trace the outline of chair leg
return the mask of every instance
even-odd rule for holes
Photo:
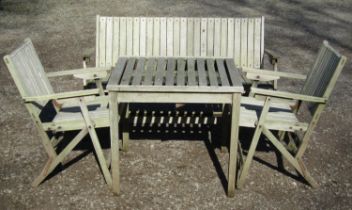
[[[248,174],[248,171],[252,160],[261,134],[262,130],[261,126],[257,126],[253,137],[252,140],[248,153],[245,159],[245,161],[240,174],[238,184],[238,188],[242,188],[245,180]]]
[[[279,141],[272,133],[272,132],[267,129],[268,128],[263,127],[263,133],[269,140],[280,152],[286,159],[297,171],[310,185],[314,188],[318,186],[317,182],[313,179],[308,171],[300,158],[296,158],[292,156],[289,152]]]
[[[60,164],[63,160],[73,149],[83,138],[87,135],[88,131],[86,128],[84,128],[77,134],[71,142],[67,145],[63,151],[62,151],[56,156],[55,157],[49,156],[49,158],[47,162],[41,172],[39,176],[33,181],[32,185],[33,187],[37,187],[40,183],[44,181],[47,176],[56,168],[58,164]]]
[[[111,175],[107,166],[106,160],[105,160],[104,156],[97,134],[95,130],[94,125],[91,120],[89,116],[89,113],[87,107],[82,98],[80,98],[79,101],[80,106],[82,113],[82,115],[91,138],[101,169],[104,176],[105,180],[109,186],[112,186],[112,180]]]
[[[262,132],[262,124],[265,122],[266,116],[268,112],[269,111],[271,98],[269,97],[267,97],[264,104],[259,120],[256,127],[248,153],[241,171],[238,183],[238,188],[242,188],[246,177],[248,175],[248,171],[255,152],[260,136]]]
[[[302,160],[299,157],[297,160],[299,165],[300,165],[302,173],[302,175],[309,184],[314,188],[320,187],[319,186],[319,185],[315,180],[310,174]]]
[[[55,158],[50,157],[49,158],[45,164],[42,170],[36,179],[32,182],[32,186],[35,187],[39,186],[40,183],[43,182],[48,175],[49,173],[49,169],[52,164],[52,163],[54,159]]]

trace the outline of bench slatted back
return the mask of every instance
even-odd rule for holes
[[[207,18],[161,17],[107,17],[97,16],[96,55],[96,67],[114,66],[119,56],[148,56],[163,57],[167,56],[180,57],[206,57],[233,58],[236,65],[257,68],[261,67],[264,51],[264,17],[254,18]]]
[[[49,94],[53,93],[52,87],[45,73],[42,65],[30,39],[26,39],[22,45],[10,54],[5,56],[4,60],[9,70],[22,97],[31,96],[37,96]]]
[[[346,60],[346,57],[340,55],[336,50],[331,47],[327,41],[324,41],[320,49],[317,57],[313,67],[308,74],[305,83],[301,92],[303,94],[320,97],[330,98],[329,97],[332,91],[341,72]]]

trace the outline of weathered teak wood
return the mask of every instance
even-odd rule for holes
[[[98,140],[95,127],[105,127],[109,126],[107,108],[101,106],[106,97],[96,97],[100,90],[96,89],[81,91],[76,91],[61,93],[54,93],[37,54],[30,39],[26,39],[22,45],[10,54],[5,56],[4,60],[13,78],[23,100],[35,124],[47,154],[49,158],[40,174],[33,182],[33,186],[38,186],[64,159],[81,140],[89,133],[93,143],[105,180],[110,187],[112,184],[112,180]],[[58,154],[55,147],[59,143],[59,139],[49,137],[50,133],[54,133],[69,130],[81,130],[64,149]],[[57,76],[77,73],[81,74],[81,70],[75,70],[64,73],[54,73],[50,76]],[[66,112],[65,109],[75,108],[80,108],[79,112]],[[88,110],[87,104],[96,106],[101,108],[93,110]],[[52,113],[48,111],[51,106],[53,109]]]
[[[143,80],[139,83],[126,83],[115,78],[116,72],[123,72],[122,78],[127,74],[132,75],[131,81],[140,74],[138,65],[135,65],[131,70],[129,66],[121,66],[114,68],[107,86],[110,96],[110,106],[111,130],[111,141],[114,148],[112,155],[116,162],[112,164],[113,178],[113,188],[115,193],[119,193],[118,144],[118,137],[116,133],[116,129],[118,124],[118,114],[115,110],[117,109],[118,103],[195,103],[202,104],[227,103],[232,105],[231,139],[229,159],[228,192],[228,196],[233,196],[236,180],[236,164],[238,137],[238,129],[240,125],[245,126],[254,127],[256,120],[256,112],[240,108],[241,96],[243,92],[243,88],[240,74],[234,64],[232,59],[197,58],[169,57],[128,57],[130,58],[120,57],[118,63],[122,59],[127,60],[127,64],[131,61],[145,59],[145,71],[143,75]],[[215,117],[201,113],[195,117],[195,113],[181,113],[176,110],[176,116],[170,112],[150,113],[140,112],[137,109],[135,116],[132,120],[134,124],[145,128],[153,125],[159,127],[162,125],[169,127],[177,124],[195,126],[203,126],[213,123],[217,123]],[[192,30],[196,31],[203,27],[200,19],[195,21],[196,25],[192,25]],[[180,22],[161,19],[162,24],[177,24]],[[172,53],[166,48],[165,53]],[[195,42],[199,40],[195,38],[193,44],[196,46]],[[127,144],[123,139],[123,147]],[[201,48],[198,53],[203,54]]]
[[[329,98],[339,76],[346,61],[346,57],[339,54],[336,50],[331,47],[327,41],[324,41],[315,62],[306,79],[300,94],[296,94],[278,91],[271,91],[252,88],[253,94],[267,97],[263,107],[258,106],[261,111],[261,115],[256,127],[254,136],[240,175],[239,182],[239,188],[243,185],[245,179],[248,173],[249,167],[259,140],[260,134],[264,134],[274,146],[312,187],[318,187],[317,183],[310,175],[307,169],[302,161],[302,157],[307,147],[310,137]],[[302,102],[308,103],[312,114],[311,122],[301,122],[297,120],[296,115]],[[287,99],[298,100],[297,104],[290,110],[279,110],[271,105],[275,102],[271,102],[273,98],[280,99]],[[296,142],[291,136],[296,132],[303,132],[303,138]],[[289,144],[283,143],[286,141],[279,141],[284,139],[287,132]],[[274,135],[271,130],[275,130],[280,131],[278,136]]]

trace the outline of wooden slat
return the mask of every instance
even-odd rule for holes
[[[193,48],[194,44],[194,23],[193,18],[188,18],[187,21],[187,56],[193,56],[194,54],[194,46]]]
[[[214,29],[214,56],[216,57],[220,57],[221,53],[221,19],[219,18],[215,18]]]
[[[119,44],[119,27],[120,29],[119,19],[118,17],[114,17],[113,20],[113,47],[112,51],[113,51],[112,55],[113,55],[112,61],[113,61],[112,65],[114,66],[116,64],[119,54],[120,47]]]
[[[112,66],[112,62],[113,48],[113,21],[112,17],[108,17],[106,20],[106,64],[104,65],[108,66]]]
[[[227,20],[226,18],[222,18],[221,21],[221,47],[220,56],[222,57],[226,57],[227,55]]]
[[[176,64],[176,60],[173,58],[168,58],[167,62],[167,66],[166,81],[166,85],[170,85],[172,86],[174,85],[174,81]]]
[[[234,61],[236,66],[241,66],[241,20],[240,18],[236,18],[235,21],[235,32],[234,49]]]
[[[133,18],[128,17],[127,19],[126,28],[126,39],[127,39],[126,54],[128,56],[132,56],[133,52]]]
[[[174,22],[173,18],[167,18],[167,23],[166,28],[167,26],[166,33],[166,44],[167,56],[173,56],[173,43],[174,39],[173,35],[174,31]]]
[[[214,64],[214,60],[212,59],[207,59],[206,62],[208,71],[208,75],[211,87],[212,86],[218,86],[218,82],[217,75],[215,71]]]
[[[248,54],[247,59],[247,66],[249,67],[253,67],[254,59],[254,52],[255,54],[254,47],[254,22],[253,18],[249,18],[248,21],[248,30],[247,39],[248,43],[247,50]]]
[[[229,78],[232,86],[242,87],[242,78],[239,72],[238,68],[236,68],[232,59],[225,59],[225,63],[225,64],[227,75],[229,75]],[[218,65],[221,63],[223,63],[224,61],[222,60],[217,59],[216,61]]]
[[[203,59],[198,59],[196,60],[197,64],[197,69],[198,74],[199,86],[206,86],[208,85],[205,69],[205,60]]]
[[[144,72],[145,58],[139,58],[138,60],[136,69],[134,73],[132,81],[132,85],[140,85],[142,77]]]
[[[101,51],[100,46],[100,17],[98,14],[96,17],[96,53],[95,57],[96,61],[96,67],[100,67],[100,60],[99,62],[100,54],[100,49]]]
[[[248,23],[247,18],[242,18],[241,21],[241,66],[247,66],[247,45],[248,41],[247,37],[248,33],[247,34],[248,27]]]
[[[159,86],[163,85],[164,79],[165,70],[166,66],[166,59],[162,58],[160,58],[158,59],[157,70],[154,81],[154,85]]]
[[[227,57],[234,58],[234,19],[232,18],[228,18],[227,35]]]
[[[207,27],[208,31],[207,29],[207,56],[211,57],[214,56],[214,18],[208,18],[207,23],[208,24]]]
[[[192,55],[196,56],[200,56],[201,46],[201,22],[200,18],[195,18],[194,21],[194,38],[193,42],[194,50],[194,54]]]
[[[143,85],[151,85],[153,84],[153,80],[154,74],[156,68],[157,62],[154,58],[151,58],[147,60],[146,69],[145,73],[144,71],[144,76]]]
[[[255,19],[254,34],[254,68],[260,68],[261,60],[261,18],[257,18]]]
[[[174,24],[173,39],[174,37],[173,46],[173,56],[179,56],[180,54],[180,18],[174,18]]]
[[[101,17],[100,20],[100,26],[99,33],[100,31],[99,39],[100,37],[99,46],[99,63],[100,67],[104,67],[105,66],[106,50],[106,19],[105,17]]]
[[[119,43],[120,47],[120,51],[119,55],[121,56],[125,56],[126,55],[127,39],[126,35],[127,31],[127,22],[125,17],[121,17],[120,20],[120,32],[119,30],[120,36],[119,35],[120,40]]]
[[[146,56],[152,56],[153,54],[153,32],[154,34],[153,27],[153,20],[154,22],[153,18],[147,18],[147,35],[146,40],[147,44],[146,42],[147,50],[146,48],[147,53],[146,51]]]
[[[180,27],[180,56],[181,56],[185,57],[187,54],[187,18],[181,18]]]
[[[140,19],[140,35],[139,39],[140,38],[139,42],[140,46],[139,53],[140,56],[146,56],[146,41],[147,33],[146,29],[147,25],[147,19],[143,17],[143,18]]]
[[[154,21],[154,33],[153,38],[154,36],[153,43],[153,56],[159,56],[160,54],[160,18],[155,18]]]
[[[123,58],[119,58],[117,63],[115,67],[113,68],[109,81],[108,85],[116,85],[120,84],[121,77],[124,72],[126,66],[127,60],[127,58],[121,57]]]
[[[24,46],[19,50],[17,50],[16,54],[11,56],[12,61],[15,66],[16,74],[16,78],[20,78],[19,84],[17,84],[17,86],[21,86],[25,93],[24,97],[25,96],[33,96],[42,95],[41,93],[40,82],[39,84],[36,80],[35,68],[34,70],[33,67],[29,62],[29,59],[27,50],[28,46]]]
[[[140,18],[136,17],[135,17],[133,21],[133,55],[135,56],[139,56],[140,44]]]
[[[207,56],[207,37],[208,39],[207,35],[208,31],[207,33],[207,18],[202,18],[201,21],[201,30],[200,34],[201,32],[200,43],[201,41],[200,46],[200,55],[203,57]]]
[[[135,64],[136,60],[135,58],[129,58],[127,62],[127,65],[124,72],[122,77],[121,82],[120,84],[123,85],[129,85],[130,82],[132,77]]]
[[[219,73],[221,84],[221,86],[227,86],[231,85],[229,83],[227,74],[225,68],[223,61],[224,60],[216,60],[216,65]]]
[[[160,18],[160,56],[166,56],[167,54],[167,27],[166,18]]]
[[[184,86],[185,84],[185,78],[186,76],[185,71],[186,63],[184,59],[178,59],[177,62],[177,86]]]
[[[261,65],[263,64],[264,52],[264,30],[265,32],[264,27],[264,23],[265,19],[264,16],[262,16],[261,21],[261,63],[260,61]]]
[[[196,86],[197,84],[196,78],[195,65],[195,59],[187,59],[187,76],[188,80],[187,84],[190,86]]]

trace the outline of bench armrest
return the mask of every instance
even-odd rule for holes
[[[35,96],[23,97],[23,98],[26,103],[38,101],[55,100],[61,99],[65,99],[79,97],[94,95],[100,94],[99,93],[99,89],[86,89],[88,90],[71,91],[67,92],[57,93],[47,95]]]
[[[278,62],[279,57],[277,53],[272,50],[266,49],[265,48],[264,53],[268,55],[270,60],[270,63],[273,65]]]
[[[294,79],[305,80],[306,79],[306,75],[299,74],[295,73],[283,72],[269,70],[263,69],[258,69],[246,67],[242,67],[242,72],[243,72],[248,74],[248,79],[264,81],[269,81],[276,80],[282,77],[287,78]]]
[[[319,103],[326,103],[327,101],[327,99],[322,97],[311,96],[307,95],[292,93],[283,91],[275,91],[257,88],[251,88],[251,94],[252,92],[254,96],[257,95],[269,96],[279,98],[287,99],[304,101],[308,102]]]

